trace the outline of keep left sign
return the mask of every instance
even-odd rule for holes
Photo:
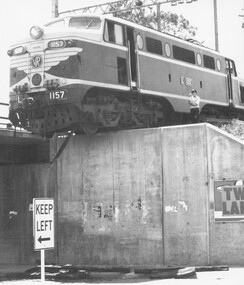
[[[34,250],[50,249],[54,248],[55,243],[54,236],[54,199],[50,198],[34,198],[33,201],[33,223],[34,245]]]

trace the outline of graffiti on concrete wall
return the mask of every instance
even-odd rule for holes
[[[115,201],[115,206],[111,203],[107,203],[99,202],[95,203],[92,208],[93,213],[97,219],[103,219],[109,221],[114,221],[115,223],[119,222],[119,218],[121,214],[122,215],[126,217],[133,216],[136,218],[138,223],[145,224],[149,221],[150,217],[150,212],[147,206],[146,207],[146,202],[142,200],[140,196],[139,195],[138,199],[132,200],[128,200],[123,203],[124,206],[120,205],[118,201]],[[135,211],[138,212],[138,216],[134,216],[135,212]]]
[[[214,207],[215,205],[214,213],[215,221],[244,221],[244,185],[243,180],[223,180],[221,181],[214,181]]]
[[[183,212],[187,212],[188,210],[188,206],[186,202],[185,201],[177,200],[179,201],[174,201],[172,205],[166,205],[165,208],[165,213],[170,213],[168,212],[174,213],[178,213],[178,212],[182,213]]]
[[[97,218],[101,218],[102,216],[102,203],[96,203],[93,207],[93,211],[97,217]]]
[[[138,201],[133,202],[132,200],[131,205],[131,206],[137,208],[135,209],[141,210],[142,206],[142,201],[140,195],[138,199],[136,200]]]

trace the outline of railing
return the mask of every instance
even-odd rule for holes
[[[8,115],[8,108],[9,104],[7,103],[0,102],[0,127],[3,126],[7,126],[5,127],[10,128],[12,126],[11,121],[10,123],[7,113]],[[3,116],[1,115],[4,114]]]

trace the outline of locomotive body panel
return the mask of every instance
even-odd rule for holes
[[[102,48],[102,61],[103,67],[104,83],[119,84],[128,86],[128,79],[127,68],[128,64],[127,60],[128,54],[128,49],[125,47],[120,47],[108,45],[103,45]],[[120,73],[124,72],[124,81],[123,79],[119,80],[119,70],[118,61],[119,59],[124,61],[124,66],[120,68],[125,68],[123,69],[125,70]]]
[[[141,74],[141,91],[145,93],[154,95],[167,97],[173,106],[175,111],[180,112],[189,112],[189,106],[188,101],[189,99],[188,94],[193,87],[197,89],[202,101],[201,108],[205,102],[206,103],[213,101],[218,104],[219,103],[223,104],[226,102],[222,102],[223,98],[222,94],[226,94],[226,90],[219,90],[219,86],[224,82],[224,77],[220,76],[216,77],[216,81],[213,81],[213,85],[204,84],[205,82],[209,82],[213,80],[212,75],[203,74],[201,71],[194,71],[190,68],[183,67],[181,68],[178,66],[175,68],[164,63],[163,60],[157,60],[155,61],[146,59],[144,62],[143,57],[140,62],[143,70],[152,70],[151,74],[148,76],[144,73]],[[208,95],[206,96],[205,94],[213,94],[210,100]],[[200,89],[200,81],[203,87]],[[176,63],[172,63],[170,65],[174,64]]]
[[[175,111],[180,112],[189,112],[188,95],[192,88],[197,89],[201,100],[201,108],[207,103],[228,106],[228,100],[226,82],[226,75],[224,71],[225,60],[220,55],[216,57],[219,60],[222,67],[220,71],[208,69],[196,63],[192,64],[179,60],[173,58],[172,51],[170,55],[167,56],[165,50],[162,50],[162,55],[149,52],[145,50],[138,51],[139,59],[141,84],[140,85],[141,91],[149,94],[166,97],[171,103]],[[186,47],[197,55],[202,57],[203,51],[198,46],[194,47],[180,44],[176,41],[172,40],[170,41],[162,35],[160,41],[162,41],[162,46],[168,45],[172,48],[173,44],[186,49]],[[203,52],[209,56],[207,52]]]

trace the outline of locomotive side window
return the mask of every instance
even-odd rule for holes
[[[221,62],[218,58],[216,61],[216,66],[218,71],[221,71]]]
[[[89,17],[73,17],[75,18],[71,18],[70,21],[69,26],[72,27],[84,29],[99,29],[101,25],[101,20],[99,18]]]
[[[215,70],[215,62],[214,58],[206,55],[203,55],[203,57],[204,67],[209,68]]]
[[[125,45],[125,37],[124,30],[123,26],[116,24],[112,22],[107,22],[105,28],[105,32],[104,37],[105,41],[112,43],[114,43],[120,45]]]
[[[165,53],[167,57],[170,57],[171,55],[171,48],[169,43],[166,43],[164,47]]]
[[[173,57],[176,59],[186,62],[190,63],[195,64],[195,55],[193,51],[173,45]]]
[[[122,26],[116,24],[114,25],[115,37],[115,43],[120,45],[124,45],[124,39],[123,30]]]
[[[201,66],[202,64],[202,58],[200,53],[197,53],[197,57],[196,55],[198,65]]]
[[[137,45],[140,50],[144,49],[143,48],[143,44],[144,46],[142,37],[139,33],[136,38],[137,42]]]
[[[152,38],[146,37],[146,47],[147,51],[153,53],[157,54],[162,55],[162,46],[161,41],[157,40]]]

